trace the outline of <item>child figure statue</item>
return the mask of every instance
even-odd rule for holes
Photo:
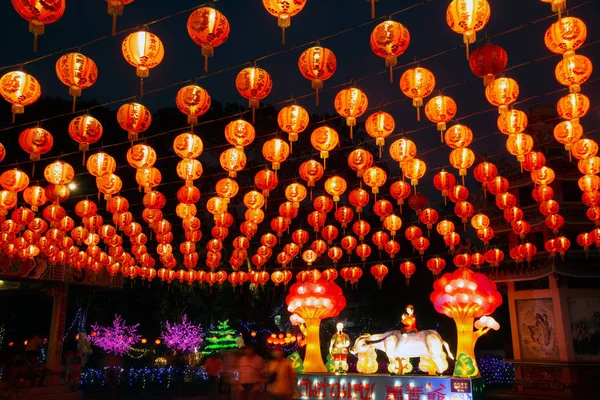
[[[332,338],[330,342],[329,352],[332,356],[334,360],[335,366],[335,370],[336,374],[347,371],[348,369],[347,359],[348,349],[350,345],[350,339],[348,335],[342,331],[344,327],[342,323],[338,323],[336,326],[337,331]]]
[[[405,309],[406,312],[402,315],[401,321],[404,326],[403,330],[404,336],[408,333],[417,333],[418,331],[416,327],[416,317],[414,314],[414,307],[411,305],[407,305]]]

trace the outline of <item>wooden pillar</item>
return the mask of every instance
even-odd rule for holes
[[[60,375],[63,371],[64,367],[61,362],[63,339],[65,331],[65,322],[67,310],[68,288],[67,284],[59,284],[49,292],[53,297],[53,305],[50,332],[48,345],[46,366],[47,374],[44,384],[49,385],[56,385],[60,384]]]

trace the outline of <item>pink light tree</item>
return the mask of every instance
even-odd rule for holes
[[[196,325],[188,321],[187,315],[183,315],[181,323],[171,323],[167,321],[161,335],[165,345],[172,350],[182,352],[193,351],[199,347],[203,340],[204,332],[200,325]]]
[[[91,326],[92,332],[90,336],[90,341],[95,345],[101,348],[107,353],[121,356],[131,349],[131,347],[141,339],[141,335],[137,334],[138,324],[128,326],[123,318],[119,315],[115,315],[115,318],[111,326],[102,326],[97,323]]]

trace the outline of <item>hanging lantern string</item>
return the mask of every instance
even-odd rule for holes
[[[319,42],[321,39],[288,49],[279,51],[256,59],[232,66],[197,77],[184,80],[145,92],[146,96],[150,94],[157,93],[170,88],[181,86],[225,72],[230,70],[248,66],[254,61],[262,60],[278,54]],[[460,48],[462,46],[455,46],[418,60],[394,67],[394,69],[403,69],[440,56],[447,54]],[[380,71],[373,74],[353,79],[349,81],[334,86],[330,86],[321,90],[323,91],[336,89],[347,86],[350,82],[358,82],[378,76],[388,72],[386,71]],[[78,49],[88,44],[80,46],[76,46],[63,50],[25,62],[5,67],[0,67],[0,70],[17,66],[21,69],[25,64],[34,62],[53,55],[60,54],[66,51]],[[484,41],[507,34],[546,20],[548,18],[542,18],[535,21],[518,26],[481,40]],[[507,68],[505,72],[516,68],[560,56],[554,55],[548,55]],[[90,107],[89,109],[99,108],[118,103],[123,103],[137,98],[139,96],[130,96],[126,98],[110,101]],[[315,94],[311,91],[310,93],[258,108],[267,108],[288,103],[297,99],[301,99],[310,97]],[[65,113],[51,116],[39,121],[46,121],[63,117],[81,114],[81,111],[77,112]],[[25,127],[34,123],[36,121],[0,129],[0,132]],[[441,91],[478,80],[473,79],[439,89]],[[581,48],[589,47],[600,42],[599,40],[584,44]],[[346,31],[342,31],[335,34],[330,35],[324,38],[332,38]],[[573,7],[574,9],[594,1],[594,0],[589,1]],[[165,16],[163,19],[140,25],[141,26],[152,24],[167,18]],[[214,122],[224,120],[231,117],[227,116],[213,121]],[[394,13],[397,14],[405,10],[401,10]]]

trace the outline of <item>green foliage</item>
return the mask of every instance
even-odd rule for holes
[[[328,353],[325,366],[327,370],[327,371],[332,373],[336,372],[335,366],[335,362],[332,355]]]
[[[302,373],[304,369],[303,365],[303,361],[299,353],[298,352],[294,352],[287,357],[290,361],[292,363],[292,367],[296,370],[297,373]]]
[[[472,377],[477,375],[478,371],[477,367],[474,360],[466,354],[462,353],[458,355],[455,363],[454,376],[467,377]]]
[[[206,345],[203,351],[206,354],[211,354],[223,350],[228,350],[240,348],[239,339],[239,334],[229,326],[229,320],[224,321],[219,321],[216,327],[211,326],[206,337]]]

